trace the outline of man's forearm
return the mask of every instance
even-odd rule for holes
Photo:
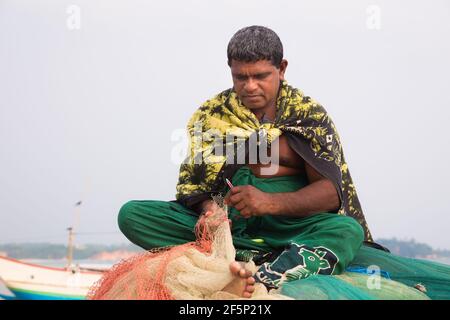
[[[271,196],[273,200],[272,204],[268,209],[270,215],[283,215],[299,217],[303,217],[322,212],[328,212],[337,210],[340,205],[340,200],[335,187],[331,181],[326,179],[322,179],[311,184],[294,192],[278,193],[272,193]]]

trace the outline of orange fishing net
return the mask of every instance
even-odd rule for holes
[[[235,278],[229,269],[230,262],[234,261],[235,255],[226,207],[221,198],[215,198],[216,205],[211,215],[201,215],[195,227],[196,241],[182,245],[152,250],[123,261],[117,264],[107,271],[101,279],[90,288],[87,299],[154,299],[158,300],[179,299],[232,299],[241,297],[222,290]],[[258,284],[252,298],[265,299],[283,298],[274,292],[269,295],[263,285]],[[253,262],[249,262],[245,267],[253,272],[257,270]]]

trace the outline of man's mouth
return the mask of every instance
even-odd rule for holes
[[[261,97],[261,95],[245,95],[244,97],[249,99],[253,99]]]

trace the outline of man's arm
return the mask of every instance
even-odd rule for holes
[[[328,179],[324,177],[312,167],[305,162],[306,173],[310,184],[294,192],[280,193],[272,193],[273,205],[269,213],[273,215],[287,215],[300,217],[307,216],[317,213],[335,211],[339,209],[340,205],[340,200],[336,189],[333,183]]]
[[[236,208],[245,217],[265,215],[267,214],[274,215],[280,215],[296,217],[303,217],[322,212],[328,212],[337,210],[340,205],[340,200],[336,189],[332,182],[324,177],[313,168],[309,164],[305,163],[306,173],[310,184],[294,192],[274,193],[266,193],[250,185],[244,186],[238,186],[231,189],[230,195],[226,198],[226,202]]]

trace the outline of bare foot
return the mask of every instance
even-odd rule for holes
[[[235,261],[230,264],[230,269],[231,273],[235,276],[235,279],[228,284],[223,290],[224,291],[246,298],[251,298],[252,295],[255,289],[254,285],[256,281],[252,275],[251,271],[245,269],[241,263]]]

